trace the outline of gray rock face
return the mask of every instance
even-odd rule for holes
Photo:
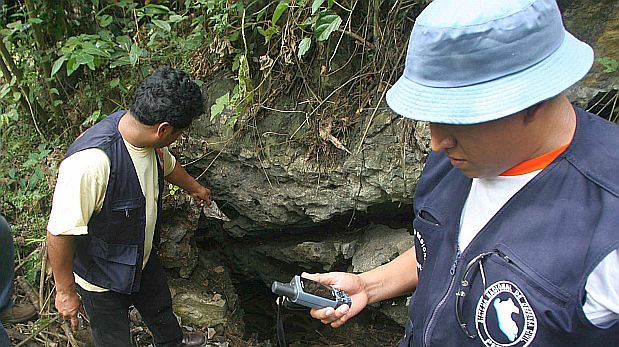
[[[352,258],[352,262],[353,272],[359,273],[367,271],[387,263],[406,251],[411,248],[414,244],[412,237],[406,229],[393,229],[380,225],[368,225],[360,239],[359,244]]]
[[[219,206],[232,220],[223,225],[230,235],[237,237],[269,234],[283,228],[302,228],[328,221],[335,217],[354,211],[364,212],[371,206],[387,202],[410,204],[415,183],[423,167],[424,153],[417,148],[417,138],[427,138],[427,134],[414,134],[414,122],[393,121],[394,114],[386,110],[376,114],[368,128],[369,118],[350,131],[350,154],[327,143],[331,154],[328,159],[312,158],[310,144],[296,137],[305,137],[314,131],[293,116],[273,114],[255,121],[255,132],[249,133],[241,131],[232,136],[226,126],[203,119],[196,124],[187,138],[174,151],[188,158],[182,161],[196,161],[186,168],[194,173],[204,173],[202,178],[212,189]],[[403,134],[411,138],[402,138]]]
[[[183,323],[209,327],[227,323],[227,301],[220,296],[208,295],[199,292],[197,293],[185,293],[176,295],[173,299],[174,312],[182,318]]]
[[[173,197],[169,192],[164,192],[164,210],[162,214],[162,218],[161,243],[158,250],[161,260],[165,267],[178,269],[179,275],[184,278],[188,278],[191,274],[197,264],[197,248],[193,239],[195,231],[198,225],[199,209],[195,204],[190,202],[190,198],[178,191]]]

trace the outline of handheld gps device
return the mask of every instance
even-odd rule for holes
[[[351,305],[352,301],[349,295],[342,291],[315,281],[295,275],[289,283],[273,282],[271,289],[273,293],[283,296],[289,301],[295,304],[311,308],[320,308],[331,307],[335,308],[343,304]]]

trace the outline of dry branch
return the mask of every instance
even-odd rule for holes
[[[24,277],[20,276],[16,278],[19,287],[25,294],[30,301],[35,307],[38,312],[40,310],[40,306],[38,298],[38,295],[26,280]]]

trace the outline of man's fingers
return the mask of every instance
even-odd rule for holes
[[[77,331],[79,328],[79,320],[77,316],[78,315],[75,315],[71,317],[70,321],[71,325],[71,329],[74,331]]]
[[[211,205],[211,198],[210,193],[207,195],[206,196],[198,193],[193,193],[195,194],[191,194],[191,195],[200,207],[206,205],[206,207],[210,207]]]
[[[346,318],[344,317],[340,318],[342,319],[338,319],[338,320],[331,323],[331,327],[334,328],[338,328],[346,323]]]
[[[333,328],[337,328],[345,324],[347,320],[347,317],[345,316],[338,318],[332,318],[320,320],[322,321],[320,322],[326,325],[330,325]]]
[[[211,194],[210,190],[207,189],[207,192],[204,200],[206,201],[208,207],[212,206],[211,205]]]
[[[323,324],[328,325],[334,328],[337,328],[341,326],[346,322],[348,318],[347,314],[350,308],[346,305],[342,305],[336,310],[330,307],[322,309],[312,309],[309,314],[314,318],[319,319]]]
[[[334,309],[330,307],[326,307],[328,308],[318,309],[314,309],[310,310],[310,314],[313,318],[321,320],[321,321],[330,319],[331,321],[338,318],[334,316]]]

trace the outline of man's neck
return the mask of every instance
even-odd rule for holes
[[[559,96],[547,101],[542,104],[534,111],[537,130],[537,135],[540,142],[534,157],[545,154],[571,142],[575,132],[576,126],[576,115],[573,107],[569,101],[563,94]]]
[[[118,129],[123,139],[133,146],[140,148],[146,147],[150,147],[151,145],[148,139],[149,130],[147,125],[141,124],[129,110],[122,117],[119,122]]]

